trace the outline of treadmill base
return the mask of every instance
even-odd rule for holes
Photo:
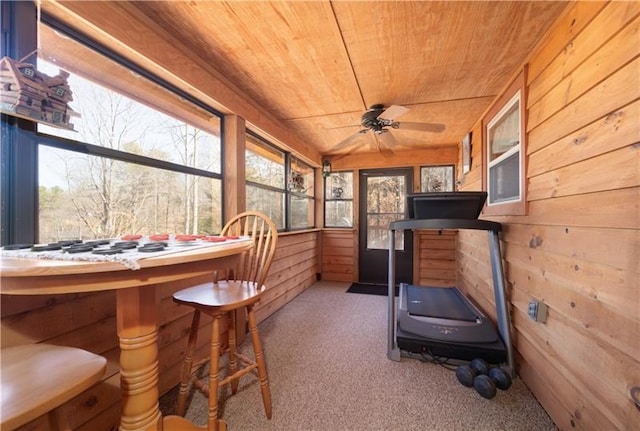
[[[475,344],[471,343],[448,343],[436,340],[432,340],[403,332],[400,328],[396,328],[396,341],[399,349],[413,353],[426,353],[435,358],[449,358],[470,361],[477,358],[481,358],[492,364],[500,364],[507,362],[507,352],[503,342]]]

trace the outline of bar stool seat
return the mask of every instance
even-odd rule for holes
[[[45,414],[49,415],[51,429],[71,429],[63,421],[56,409],[60,406],[100,381],[106,370],[106,358],[78,348],[41,344],[31,344],[5,348],[0,351],[1,373],[1,430],[13,430]]]

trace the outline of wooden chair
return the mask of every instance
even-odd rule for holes
[[[254,248],[242,255],[239,266],[230,269],[225,281],[219,281],[216,274],[212,282],[203,284],[178,291],[172,296],[175,302],[195,308],[181,376],[181,383],[177,403],[177,414],[183,417],[186,411],[189,388],[191,382],[208,397],[209,419],[209,430],[218,430],[218,388],[229,383],[234,395],[237,390],[239,378],[251,372],[257,373],[259,379],[264,407],[267,418],[271,419],[271,397],[265,363],[253,308],[266,288],[264,284],[277,246],[277,230],[273,222],[261,212],[249,211],[238,215],[228,222],[222,230],[221,236],[248,236],[253,239]],[[193,365],[193,356],[195,350],[201,312],[213,317],[211,338],[210,365],[208,385],[193,375],[200,364]],[[236,348],[236,311],[246,309],[248,326],[254,353],[253,359],[239,353]],[[228,316],[228,348],[221,353],[221,319]],[[219,356],[224,353],[229,353],[228,372],[224,379],[219,378]],[[243,366],[239,368],[238,361]]]
[[[1,405],[1,430],[13,430],[47,413],[51,430],[71,430],[70,426],[57,409],[60,406],[100,381],[106,370],[106,358],[78,348],[67,347],[44,344],[32,344],[5,348],[0,351],[2,404]]]

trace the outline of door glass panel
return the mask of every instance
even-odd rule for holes
[[[389,239],[388,234],[390,222],[405,218],[406,193],[405,176],[399,175],[389,176],[367,177],[367,249],[377,249],[388,250]],[[401,231],[396,232],[395,244],[396,250],[404,250],[404,239]]]

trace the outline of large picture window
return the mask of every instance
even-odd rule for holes
[[[483,176],[483,185],[488,194],[485,214],[508,215],[522,215],[526,213],[525,180],[526,175],[525,118],[525,106],[524,71],[491,109],[483,122],[484,133],[483,146],[484,151]]]
[[[168,233],[213,234],[220,231],[222,222],[221,117],[211,109],[189,99],[188,95],[174,93],[160,83],[129,69],[124,65],[84,44],[64,32],[41,22],[39,28],[42,42],[37,63],[38,71],[54,77],[62,70],[69,73],[67,80],[74,97],[69,106],[79,115],[72,117],[73,130],[37,124],[39,205],[38,212],[38,242],[49,242],[66,239],[111,238],[131,233],[144,234]]]

